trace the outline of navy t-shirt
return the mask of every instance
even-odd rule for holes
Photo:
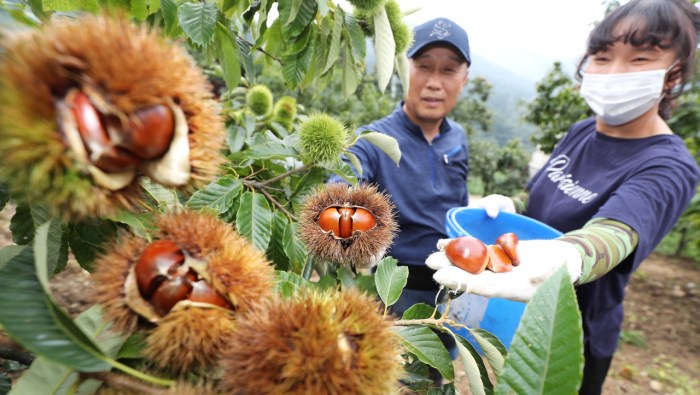
[[[401,158],[398,167],[388,155],[366,140],[361,139],[349,150],[358,157],[362,167],[361,181],[378,185],[380,191],[388,193],[396,207],[399,232],[387,254],[397,259],[400,264],[426,268],[423,284],[437,290],[438,286],[432,279],[433,271],[424,266],[429,253],[435,252],[438,239],[447,237],[445,227],[446,213],[448,209],[458,206],[466,206],[468,202],[467,184],[468,154],[466,135],[464,129],[453,121],[446,119],[442,122],[438,136],[430,144],[425,138],[421,129],[410,120],[403,110],[401,101],[393,113],[368,125],[357,128],[358,133],[364,130],[380,132],[395,138],[398,142],[401,152]],[[333,176],[329,182],[343,181],[340,177]]]
[[[695,192],[699,173],[697,163],[688,151],[682,139],[675,135],[659,135],[638,139],[613,138],[597,132],[594,118],[589,118],[574,125],[554,150],[549,160],[528,184],[530,195],[526,214],[565,233],[580,228],[592,218],[603,217],[619,221],[633,228],[639,236],[638,245],[633,253],[612,271],[595,281],[577,287],[577,295],[583,319],[584,339],[595,357],[611,357],[617,346],[623,318],[623,301],[625,289],[632,273],[670,230],[686,208]]]

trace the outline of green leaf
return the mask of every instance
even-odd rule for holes
[[[232,36],[228,28],[221,23],[217,21],[215,32],[217,56],[222,67],[223,71],[223,76],[229,91],[240,85],[241,75],[240,65],[238,55],[239,54],[237,42]]]
[[[62,364],[82,371],[91,372],[108,370],[111,366],[104,362],[105,357],[99,349],[69,318],[51,299],[44,289],[35,272],[33,250],[27,246],[22,252],[9,261],[0,271],[0,323],[8,333],[28,350]]]
[[[174,189],[168,188],[160,184],[154,182],[147,178],[141,178],[140,184],[148,198],[162,210],[172,210],[181,208],[181,204],[178,197],[177,193]]]
[[[297,273],[300,273],[307,258],[307,252],[302,241],[298,237],[298,224],[295,222],[289,221],[286,226],[284,234],[284,250],[290,260],[290,269]]]
[[[163,30],[166,35],[170,37],[174,37],[180,33],[181,29],[179,24],[178,13],[178,9],[177,4],[175,0],[160,0],[161,6],[161,13],[163,18],[164,24],[164,28]]]
[[[195,192],[186,203],[187,207],[197,210],[201,210],[207,208],[213,210],[218,214],[222,214],[232,207],[235,199],[240,195],[243,190],[243,184],[234,175],[225,175],[207,185],[206,187]]]
[[[240,151],[244,144],[247,137],[245,131],[244,127],[237,125],[227,125],[227,143],[230,152],[234,153]]]
[[[357,156],[351,152],[347,151],[345,155],[352,165],[356,171],[357,172],[357,176],[358,178],[362,178],[363,168]]]
[[[115,223],[109,220],[97,219],[90,219],[70,224],[68,227],[67,237],[69,246],[80,266],[91,272],[95,257],[104,251],[105,243],[115,240],[119,229]]]
[[[398,73],[402,86],[404,92],[408,92],[410,80],[409,79],[409,66],[408,59],[405,53],[400,53],[402,54],[397,54],[395,60],[397,73]]]
[[[351,15],[346,14],[345,23],[346,29],[348,36],[346,39],[346,44],[350,50],[351,59],[356,63],[361,64],[364,60],[366,56],[366,41],[364,33],[354,17]]]
[[[358,72],[352,52],[353,52],[352,44],[346,38],[344,49],[344,55],[342,61],[342,83],[343,93],[346,97],[354,93],[361,79],[358,75]]]
[[[27,245],[31,243],[34,237],[34,224],[31,215],[31,211],[29,207],[25,205],[18,205],[15,210],[15,212],[10,221],[10,228],[14,242],[19,245]]]
[[[282,34],[286,42],[299,35],[306,27],[310,25],[316,14],[317,6],[317,2],[313,0],[289,0],[278,2],[279,17],[282,22]]]
[[[140,213],[136,212],[121,210],[123,211],[118,212],[116,216],[112,218],[112,221],[128,225],[133,233],[137,236],[150,242],[152,238],[150,234],[155,232],[157,227],[156,226],[153,212]],[[112,232],[111,236],[116,234],[116,232]],[[103,239],[100,243],[105,240]]]
[[[298,151],[290,146],[283,145],[277,142],[269,142],[264,144],[254,145],[245,151],[248,158],[256,160],[275,159],[285,159],[291,156],[293,157],[298,155]]]
[[[55,362],[42,356],[38,356],[27,371],[23,373],[13,389],[13,393],[22,394],[71,394],[77,384],[77,394],[90,394],[96,391],[101,382],[93,379],[83,381],[78,384],[79,372],[67,366]],[[75,322],[90,338],[94,340],[109,357],[114,357],[124,341],[124,337],[113,333],[107,330],[107,324],[103,318],[101,310],[98,306],[94,306],[79,315]]]
[[[62,244],[61,240],[63,232],[62,226],[60,220],[55,219],[42,224],[36,231],[36,235],[34,241],[34,253],[36,261],[37,272],[38,278],[47,292],[49,291],[48,278],[55,272],[59,262],[60,252]]]
[[[401,339],[403,345],[423,362],[437,369],[445,379],[450,380],[454,379],[454,371],[451,359],[449,353],[436,333],[426,326],[410,325],[412,326],[394,326],[394,330]]]
[[[407,282],[408,274],[408,268],[404,266],[398,268],[396,259],[390,257],[386,257],[379,262],[375,275],[375,281],[378,294],[386,306],[391,306],[398,300]]]
[[[313,285],[310,281],[303,279],[299,274],[290,272],[282,271],[275,271],[277,278],[277,289],[283,296],[288,297],[300,289],[306,288]]]
[[[502,373],[504,364],[507,354],[507,350],[500,340],[494,335],[483,329],[467,328],[482,349],[482,352],[487,359],[497,379]]]
[[[290,270],[290,261],[284,249],[284,234],[289,221],[282,211],[275,211],[273,214],[271,240],[267,252],[268,259],[269,259],[273,262],[276,269],[281,270]]]
[[[214,31],[218,15],[218,8],[216,3],[198,2],[194,3],[184,3],[179,6],[178,11],[178,18],[181,26],[185,33],[191,41],[200,46],[206,46],[211,43],[214,35]]]
[[[282,56],[282,60],[283,64],[282,69],[282,73],[285,81],[290,87],[295,88],[303,81],[312,63],[315,44],[315,39],[311,38],[304,49],[296,53]]]
[[[334,24],[330,39],[328,46],[328,55],[324,66],[320,74],[325,74],[335,63],[340,55],[341,37],[342,29],[344,25],[344,12],[338,7],[334,16]]]
[[[341,177],[346,181],[354,185],[357,184],[357,178],[351,166],[345,162],[341,161],[333,165],[327,165],[326,168],[329,171]]]
[[[504,370],[499,379],[496,389],[496,394],[524,393],[529,394],[550,394],[554,393],[575,394],[581,382],[583,363],[583,352],[581,318],[577,304],[575,292],[566,268],[563,267],[541,285],[527,305],[505,362]]]
[[[417,303],[405,311],[401,319],[403,320],[422,319],[427,319],[432,317],[435,310],[435,308],[425,303]]]
[[[375,65],[377,76],[378,87],[380,92],[384,91],[390,80],[393,73],[394,61],[396,49],[391,26],[385,8],[381,7],[377,13],[375,13],[373,18],[375,31],[374,34],[374,46],[376,62]]]
[[[0,211],[2,211],[7,203],[10,199],[10,195],[9,190],[6,184],[0,182]]]
[[[490,380],[485,366],[483,360],[477,351],[471,343],[462,337],[450,332],[455,339],[456,344],[459,354],[462,359],[463,365],[472,394],[476,395],[487,394],[493,394],[493,385]]]
[[[241,196],[239,209],[236,216],[236,222],[239,233],[249,239],[255,247],[262,251],[266,251],[271,237],[272,215],[267,201],[262,194],[251,192],[246,192]]]
[[[82,10],[86,11],[95,12],[100,8],[97,0],[43,0],[43,11],[73,11]]]
[[[401,151],[398,143],[396,139],[392,137],[382,133],[365,130],[361,132],[359,138],[365,139],[376,146],[385,153],[399,166],[401,155]]]

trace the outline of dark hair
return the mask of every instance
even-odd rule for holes
[[[587,50],[577,69],[577,78],[582,78],[582,69],[587,62],[590,56],[607,49],[616,42],[628,43],[634,46],[650,46],[665,49],[674,48],[676,53],[678,63],[667,76],[668,80],[674,80],[680,78],[680,82],[672,89],[667,90],[659,106],[659,113],[665,120],[669,116],[672,108],[673,100],[682,93],[688,75],[692,72],[700,27],[700,10],[688,0],[633,0],[609,13],[592,31],[589,36]],[[623,22],[629,22],[626,31],[615,34],[615,28]]]

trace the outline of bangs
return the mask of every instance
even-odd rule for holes
[[[676,7],[664,7],[663,1],[652,1],[641,2],[637,8],[621,7],[615,11],[595,28],[590,35],[587,52],[591,54],[607,50],[613,43],[620,42],[638,47],[658,47],[662,49],[671,48],[673,43],[682,35],[682,21],[688,19]]]

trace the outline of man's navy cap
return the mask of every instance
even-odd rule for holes
[[[426,46],[437,43],[447,43],[452,45],[466,60],[467,64],[471,65],[468,37],[466,31],[454,22],[446,18],[437,18],[426,22],[418,26],[414,30],[414,42],[407,52],[407,56],[411,58],[421,51]]]

